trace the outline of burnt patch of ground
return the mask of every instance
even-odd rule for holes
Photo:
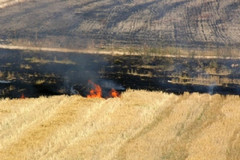
[[[91,88],[88,85],[88,80],[91,80],[102,87],[103,91],[103,96],[107,97],[109,91],[113,88],[120,92],[122,92],[129,88],[134,89],[142,89],[154,91],[161,91],[178,94],[186,92],[194,92],[216,94],[216,93],[224,95],[231,94],[240,95],[240,75],[239,70],[240,64],[240,60],[222,59],[211,59],[179,58],[170,58],[155,56],[141,56],[125,55],[121,56],[111,55],[64,53],[44,52],[12,50],[0,49],[0,97],[20,98],[23,93],[27,97],[38,97],[42,95],[77,94],[84,96],[88,94]]]

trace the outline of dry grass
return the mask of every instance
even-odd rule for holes
[[[210,160],[240,160],[240,100],[239,96],[227,96],[225,97],[218,95],[211,96],[206,94],[185,94],[181,96],[159,92],[135,91],[130,90],[123,94],[121,98],[109,99],[88,99],[78,96],[57,96],[48,98],[44,97],[36,99],[30,99],[0,100],[0,154],[1,160],[59,160],[64,159],[69,160],[92,159],[127,159],[132,160],[149,159],[172,160],[197,160],[201,159]]]
[[[30,62],[33,63],[38,63],[43,64],[50,63],[65,64],[73,64],[74,66],[75,62],[68,60],[70,59],[59,60],[55,59],[53,60],[45,59],[34,57],[30,58],[26,58],[25,60]]]
[[[5,8],[7,7],[18,3],[21,3],[27,0],[0,0],[0,9]]]

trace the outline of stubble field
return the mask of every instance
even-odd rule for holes
[[[90,99],[84,98],[80,96],[65,96],[41,97],[37,99],[0,99],[0,154],[1,160],[33,160],[37,159],[42,160],[58,160],[65,159],[69,160],[90,159],[123,159],[136,160],[145,159],[176,160],[188,159],[187,160],[207,159],[212,160],[240,160],[240,100],[239,96],[228,96],[201,94],[196,93],[190,94],[177,95],[158,92],[151,92],[140,90],[129,90],[122,94],[120,98],[100,99],[96,98]]]
[[[190,1],[186,0],[166,0],[162,1],[150,0],[101,0],[103,1],[90,0],[0,0],[0,44],[8,44],[33,47],[68,48],[78,49],[85,48],[103,48],[107,47],[114,48],[122,48],[134,46],[140,47],[145,46],[153,47],[170,46],[174,46],[192,48],[220,48],[224,47],[235,48],[239,50],[240,42],[239,38],[240,34],[239,30],[240,26],[239,20],[240,4],[238,0],[230,0],[226,1],[222,0],[194,0]]]

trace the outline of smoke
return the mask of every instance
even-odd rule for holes
[[[99,72],[103,68],[107,65],[107,62],[102,58],[105,58],[98,55],[77,54],[73,54],[75,55],[71,55],[70,59],[74,61],[75,65],[68,66],[65,70],[62,76],[63,80],[64,87],[67,93],[70,94],[80,94],[84,96],[86,96],[88,88],[89,88],[88,83],[89,80],[93,80],[91,81],[96,82],[100,79],[101,76]]]
[[[72,85],[70,89],[70,94],[73,95],[79,95],[80,94],[79,91],[77,91]]]
[[[209,85],[208,89],[208,93],[211,95],[215,94],[214,93],[214,90],[216,86],[215,82],[214,84]]]
[[[121,84],[116,81],[114,77],[109,77],[108,72],[113,73],[114,73],[113,68],[112,68],[108,71],[109,66],[112,66],[112,57],[107,55],[96,55],[84,54],[81,54],[77,55],[73,55],[75,65],[70,66],[62,73],[63,83],[66,93],[72,95],[80,95],[86,97],[89,93],[92,88],[93,90],[93,85],[89,84],[89,80],[98,85],[102,88],[103,97],[108,96],[110,91],[114,89],[121,92],[121,91],[125,91],[125,89]]]
[[[102,79],[101,81],[100,79],[100,86],[107,89],[113,89],[111,88],[118,90],[125,90],[125,88],[121,85],[116,82],[115,82],[112,80],[106,80]]]
[[[12,82],[10,81],[0,80],[0,83],[3,84],[10,84]]]

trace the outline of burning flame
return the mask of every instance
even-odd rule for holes
[[[21,99],[25,99],[25,97],[24,93],[22,93],[21,98]]]
[[[119,97],[119,93],[114,89],[113,88],[110,92],[110,96],[114,98]]]
[[[88,97],[86,98],[101,98],[102,96],[102,90],[100,86],[94,83],[90,80],[87,82],[93,86],[95,88],[90,90],[90,94],[86,96]]]
[[[100,85],[95,84],[95,83],[90,80],[88,82],[91,86],[92,84],[92,88],[94,89],[91,89],[89,95],[88,93],[87,98],[102,98],[102,87],[101,89]],[[116,90],[112,88],[110,92],[109,91],[109,96],[108,98],[112,97],[113,98],[119,97],[120,95]]]

